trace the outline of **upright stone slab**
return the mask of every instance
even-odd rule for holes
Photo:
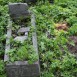
[[[37,38],[36,31],[32,33],[32,38],[33,46],[36,52],[35,52],[38,56],[37,55],[38,59],[37,62],[36,62],[32,64],[28,64],[28,61],[16,61],[12,63],[10,61],[7,65],[6,63],[6,71],[7,77],[39,77],[40,73],[39,57],[38,53]],[[25,18],[27,16],[26,11],[28,11],[27,4],[25,3],[17,3],[19,4],[15,3],[13,4],[9,4],[9,8],[10,16],[13,18],[11,19],[15,18],[16,19],[22,16],[23,14]],[[12,30],[12,23],[10,19],[9,21],[9,27],[7,31],[7,37],[6,41],[5,54],[4,61],[9,61],[9,56],[7,54],[10,49],[10,42],[9,43],[9,44],[6,42],[10,41],[11,36]],[[22,43],[25,41],[23,40],[27,40],[28,36],[28,31],[29,33],[30,29],[29,27],[21,27],[18,31],[18,33],[20,33],[24,32],[25,33],[24,36],[18,36],[13,39],[19,41]],[[33,25],[36,29],[35,21],[35,17],[32,13],[31,15],[31,21],[32,27]],[[14,14],[14,18],[13,16]]]
[[[10,3],[9,6],[9,12],[12,19],[25,18],[30,15],[30,12],[28,11],[28,7],[27,3]]]

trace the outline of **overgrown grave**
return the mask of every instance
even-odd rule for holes
[[[29,11],[28,9],[28,5],[25,3],[10,3],[9,6],[9,11],[11,19],[10,17],[8,20],[7,34],[6,43],[5,52],[4,61],[8,62],[6,64],[6,72],[8,77],[38,77],[40,74],[39,56],[38,53],[37,38],[36,31],[35,18],[34,14]],[[31,23],[31,27],[30,24],[27,23]],[[13,26],[14,24],[14,28]]]

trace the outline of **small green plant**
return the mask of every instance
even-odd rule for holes
[[[36,19],[38,39],[39,44],[38,45],[40,53],[40,54],[41,70],[43,71],[41,77],[75,77],[77,76],[76,72],[77,72],[75,68],[77,68],[76,63],[77,65],[77,61],[75,55],[71,54],[69,50],[68,51],[67,43],[69,42],[68,39],[70,33],[71,35],[71,31],[73,32],[75,31],[76,33],[76,29],[75,29],[73,29],[77,26],[74,27],[75,24],[76,20],[75,19],[71,20],[69,19],[74,15],[76,19],[76,14],[72,8],[70,10],[70,5],[69,5],[70,3],[73,8],[72,3],[74,1],[68,2],[70,1],[66,1],[60,2],[60,0],[57,1],[59,2],[57,2],[53,5],[48,4],[44,4],[39,6],[35,6],[35,8],[33,8],[33,11],[36,15]],[[68,28],[71,30],[69,31],[70,30],[66,31],[62,31],[64,30],[59,31],[55,29],[55,23],[64,22],[64,21],[68,23]],[[73,7],[76,8],[76,6]],[[72,30],[72,26],[73,27],[73,28]],[[75,34],[74,32],[73,34]],[[74,6],[74,3],[73,4]],[[72,44],[73,46],[73,43]]]
[[[31,10],[33,11],[36,16],[36,25],[38,40],[38,46],[40,58],[41,73],[41,77],[77,77],[77,60],[75,55],[70,53],[69,49],[68,51],[67,43],[69,42],[68,39],[69,35],[77,35],[77,0],[53,0],[55,1],[54,4],[52,4],[48,3],[48,1],[44,3],[42,0],[39,0],[42,2],[40,2],[36,5],[32,6]],[[11,61],[13,62],[17,60],[28,60],[29,63],[32,63],[36,61],[37,59],[37,55],[35,54],[35,50],[34,50],[31,42],[27,42],[23,44],[12,42],[11,42],[13,47],[12,48],[11,46],[12,50],[10,50],[8,54],[9,54],[10,60]],[[0,56],[4,55],[5,39],[4,35],[6,32],[7,20],[8,14],[7,3],[10,2],[18,2],[22,0],[7,0],[9,1],[0,0],[0,31]],[[56,31],[55,26],[56,23],[60,23],[58,22],[67,22],[69,30],[65,32],[66,31],[60,30],[62,31]],[[4,58],[0,57],[0,77],[4,77],[5,73],[4,67],[4,63],[2,59]],[[17,28],[13,26],[13,29],[19,29]],[[74,47],[74,43],[71,42],[71,43]],[[29,40],[30,41],[31,41],[30,37]],[[28,35],[31,36],[31,35],[32,34]],[[13,48],[14,47],[16,48]]]
[[[69,30],[71,35],[75,35],[76,37],[77,33],[77,23],[75,23],[74,25],[73,23],[73,27],[72,25]]]
[[[5,66],[3,60],[0,60],[0,76],[2,77],[6,77],[5,71],[5,67],[3,66]]]
[[[19,61],[28,61],[29,63],[33,63],[37,61],[38,59],[36,52],[33,46],[33,44],[32,46],[30,41],[29,43],[29,40],[23,42],[25,43],[21,43],[17,41],[11,40],[12,45],[10,46],[12,46],[8,53],[6,54],[9,55],[9,61],[7,62],[12,61],[10,62]]]

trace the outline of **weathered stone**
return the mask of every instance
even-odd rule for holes
[[[14,40],[19,41],[22,43],[29,37],[27,36],[16,36],[18,37],[14,38]]]
[[[25,3],[10,3],[9,6],[9,11],[11,18],[15,19],[20,18],[24,18],[28,16],[30,14],[28,10],[28,5]]]
[[[19,29],[18,32],[18,33],[23,32],[29,32],[30,30],[30,28],[28,27],[23,27]]]
[[[8,24],[6,37],[6,41],[5,50],[4,61],[8,61],[9,60],[9,56],[7,54],[10,49],[10,40],[12,32],[12,22],[9,18],[8,20]]]
[[[33,64],[28,64],[28,62],[26,61],[16,61],[18,62],[10,63],[6,65],[7,77],[38,77],[40,75],[39,64],[38,62],[37,62]]]

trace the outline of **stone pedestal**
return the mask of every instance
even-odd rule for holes
[[[6,65],[7,77],[39,77],[40,73],[39,64],[39,62],[37,62],[33,64],[28,64],[27,61],[17,61],[13,63],[10,63]]]

